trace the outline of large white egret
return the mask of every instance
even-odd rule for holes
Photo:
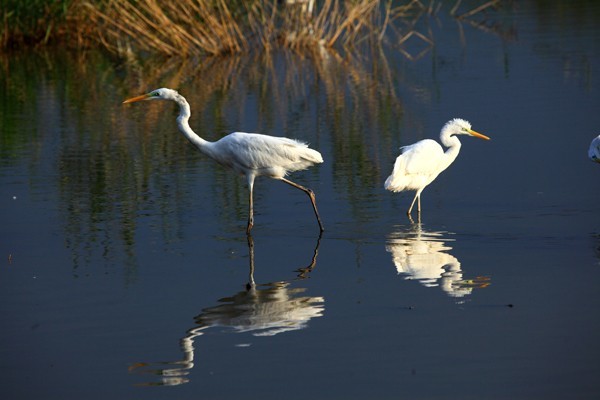
[[[396,158],[392,174],[386,179],[384,187],[388,190],[394,192],[409,190],[415,190],[416,194],[406,214],[410,217],[415,201],[418,201],[418,211],[419,217],[421,212],[420,195],[424,188],[428,185],[455,160],[459,153],[462,144],[456,135],[468,135],[487,140],[491,139],[471,129],[471,124],[463,119],[456,118],[447,122],[442,129],[440,135],[440,141],[447,148],[446,152],[437,142],[428,138],[411,145],[401,147],[401,155]]]
[[[588,153],[589,158],[593,161],[596,162],[600,163],[600,135],[595,138],[592,141],[589,148]]]
[[[211,142],[202,138],[191,129],[188,122],[191,115],[190,106],[184,97],[174,90],[166,88],[160,88],[143,95],[127,99],[123,103],[130,103],[145,100],[170,100],[179,105],[180,112],[176,120],[179,129],[187,139],[203,153],[216,161],[220,164],[230,168],[246,177],[249,191],[249,211],[247,233],[251,231],[254,224],[253,211],[253,187],[256,176],[265,176],[282,181],[305,192],[309,196],[321,233],[324,229],[317,208],[314,192],[285,178],[289,172],[305,169],[315,164],[323,162],[323,158],[318,151],[308,148],[307,144],[296,140],[283,137],[276,137],[254,133],[235,132],[228,135],[215,142]]]

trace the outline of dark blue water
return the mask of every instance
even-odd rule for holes
[[[423,15],[414,26],[433,40],[431,48],[416,41],[386,48],[385,58],[373,51],[361,62],[276,53],[183,63],[175,60],[133,66],[114,64],[100,55],[15,54],[2,58],[0,162],[0,392],[3,398],[274,398],[421,398],[502,399],[595,398],[599,395],[600,317],[600,168],[587,159],[587,147],[599,131],[600,7],[593,2],[508,2],[499,9],[474,16],[475,25],[450,19],[446,3],[435,17]],[[121,105],[121,100],[161,86],[177,87],[192,105],[191,127],[210,141],[237,130],[301,138],[323,154],[325,163],[290,177],[314,190],[326,230],[321,237],[306,195],[282,183],[259,178],[255,187],[255,223],[251,247],[245,233],[248,195],[243,180],[197,153],[175,129],[176,106],[166,103]],[[493,140],[462,139],[462,151],[455,163],[422,193],[422,223],[412,223],[404,216],[413,195],[388,193],[382,187],[401,145],[437,136],[444,121],[460,116]]]

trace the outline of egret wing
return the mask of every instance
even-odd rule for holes
[[[323,162],[321,154],[315,150],[308,148],[307,144],[291,139],[283,137],[277,137],[253,133],[235,132],[218,141],[221,152],[228,154],[228,159],[232,160],[232,167],[241,170],[253,170],[260,174],[283,177],[288,170],[298,170],[306,168],[313,164]]]
[[[406,174],[430,175],[439,173],[439,163],[443,156],[444,152],[441,146],[436,141],[429,139],[424,139],[412,145],[403,147],[401,156],[404,160]]]

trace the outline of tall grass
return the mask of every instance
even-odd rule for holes
[[[166,2],[155,0],[114,0],[101,7],[88,2],[88,7],[94,20],[104,29],[99,29],[101,41],[109,50],[119,52],[133,48],[168,55],[213,54],[238,53],[257,45],[268,49],[279,44],[293,48],[321,46],[331,47],[337,44],[346,44],[374,34],[379,34],[390,8],[387,1],[377,0],[356,0],[352,1],[324,0],[312,13],[301,5],[273,0],[261,0],[233,2],[222,0],[180,0],[176,2]]]
[[[132,49],[167,55],[212,54],[237,53],[247,48],[247,43],[243,33],[244,29],[226,0],[184,0],[176,1],[142,0],[137,1],[123,0],[114,0],[101,7],[92,3],[85,3],[95,25],[99,28],[97,32],[99,41],[109,50],[119,52]]]
[[[398,33],[398,25],[404,30],[395,41],[401,44],[408,38],[415,35],[425,41],[430,40],[424,35],[410,28],[410,19],[416,14],[435,14],[442,6],[441,0],[407,0],[403,1],[381,0],[303,0],[182,0],[173,1],[152,0],[3,0],[1,9],[0,50],[28,43],[42,45],[54,41],[81,47],[99,46],[125,57],[146,53],[176,56],[219,55],[244,52],[257,47],[268,49],[278,46],[300,50],[319,50],[337,47],[352,47],[364,41],[379,42],[384,40],[388,32]],[[502,0],[487,1],[463,16],[470,16],[496,4]],[[451,12],[456,18],[462,18],[457,12],[462,0],[456,0]]]
[[[2,47],[8,47],[21,42],[31,41],[38,42],[48,42],[54,31],[66,18],[68,8],[70,4],[70,0],[62,0],[51,2],[44,0],[3,0],[0,9],[0,16],[1,20],[0,31],[0,39]]]

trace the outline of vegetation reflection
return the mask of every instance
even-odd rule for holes
[[[7,168],[23,164],[31,185],[52,185],[58,192],[61,220],[75,267],[84,264],[97,253],[109,261],[125,255],[125,265],[134,266],[137,262],[134,247],[139,238],[140,224],[146,223],[161,236],[166,246],[182,240],[189,215],[197,210],[198,198],[194,188],[201,184],[204,201],[214,202],[219,224],[227,230],[247,217],[245,183],[196,153],[177,132],[174,121],[176,111],[154,106],[125,113],[120,101],[131,94],[162,86],[178,88],[189,99],[193,111],[191,125],[211,141],[235,130],[251,131],[279,136],[292,135],[326,152],[325,168],[305,172],[306,179],[326,183],[330,171],[333,193],[348,202],[352,218],[359,222],[371,219],[372,205],[397,153],[389,150],[400,146],[398,126],[407,126],[419,135],[423,128],[422,119],[405,104],[416,97],[431,105],[440,89],[434,75],[433,83],[419,79],[412,68],[414,39],[422,36],[434,41],[431,24],[437,21],[439,7],[424,7],[405,15],[397,34],[404,38],[395,48],[405,50],[402,57],[368,41],[361,42],[342,55],[334,50],[297,52],[280,51],[193,59],[137,58],[123,62],[92,52],[76,54],[62,51],[27,54],[18,53],[0,57],[1,79],[0,117],[3,127],[0,146],[1,164]],[[485,13],[468,2],[453,11],[460,26],[477,21],[477,27],[495,27],[492,31],[503,39],[509,37],[514,27],[504,22],[500,8]],[[433,72],[444,62],[428,49],[433,61]]]

